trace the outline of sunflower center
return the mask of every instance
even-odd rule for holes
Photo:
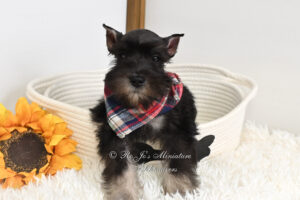
[[[6,146],[6,153],[5,160],[6,166],[17,172],[30,172],[36,168],[38,173],[39,169],[44,166],[47,162],[47,152],[44,146],[44,142],[43,138],[39,135],[35,133],[31,132],[27,132],[23,133],[15,132],[12,138],[10,138]]]

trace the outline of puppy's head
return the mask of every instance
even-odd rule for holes
[[[151,31],[142,29],[131,31],[124,35],[109,26],[103,25],[106,30],[106,39],[108,51],[115,57],[115,64],[107,74],[105,80],[105,84],[112,92],[117,100],[125,107],[130,108],[134,108],[140,105],[147,108],[151,105],[154,100],[157,100],[168,93],[172,83],[170,78],[166,74],[164,70],[165,63],[167,63],[176,53],[180,38],[184,34],[174,34],[168,37],[163,38],[152,32]]]

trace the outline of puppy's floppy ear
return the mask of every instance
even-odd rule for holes
[[[103,26],[106,30],[106,39],[107,47],[110,53],[114,45],[115,44],[120,40],[123,35],[121,32],[119,32],[112,28],[104,24],[103,25]]]
[[[164,39],[167,41],[167,51],[170,57],[173,57],[175,54],[177,50],[178,45],[180,40],[181,39],[179,38],[184,36],[184,34],[174,34]]]

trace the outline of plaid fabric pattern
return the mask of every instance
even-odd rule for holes
[[[128,109],[124,108],[115,100],[113,95],[109,88],[105,87],[104,92],[104,97],[106,108],[108,122],[110,126],[113,130],[120,138],[124,138],[128,134],[146,124],[156,117],[165,113],[169,111],[177,105],[181,98],[183,91],[183,85],[179,78],[177,74],[173,73],[167,72],[168,76],[172,78],[173,85],[169,93],[161,98],[159,101],[154,101],[152,105],[146,111],[142,106],[138,109]]]

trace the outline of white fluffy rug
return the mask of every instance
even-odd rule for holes
[[[240,147],[234,152],[201,161],[198,167],[198,172],[201,179],[201,185],[198,190],[191,194],[182,197],[178,194],[171,196],[164,196],[159,183],[159,177],[155,173],[147,172],[140,173],[140,177],[141,181],[144,186],[144,199],[149,199],[153,200],[160,199],[198,199],[233,200],[237,199],[241,200],[252,199],[274,200],[279,199],[286,200],[290,199],[293,200],[300,199],[300,136],[283,131],[275,130],[273,131],[264,126],[258,126],[251,122],[247,122],[242,137]],[[78,199],[89,200],[100,200],[104,196],[101,192],[100,181],[101,167],[98,161],[92,161],[85,158],[83,169],[78,172],[72,170],[68,170],[58,173],[53,177],[44,177],[36,183],[26,186],[19,190],[7,189],[6,190],[0,189],[0,199],[7,200],[21,199],[24,200],[33,200],[37,199],[46,200],[74,200]]]

